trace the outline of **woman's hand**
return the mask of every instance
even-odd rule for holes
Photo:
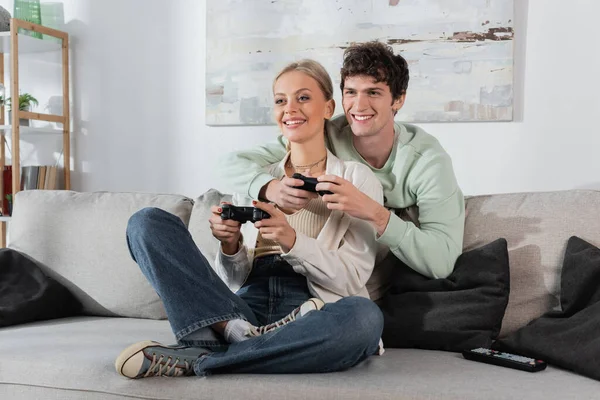
[[[231,255],[236,254],[239,250],[239,245],[241,234],[240,229],[241,225],[238,221],[230,220],[223,220],[220,215],[222,211],[221,206],[212,206],[211,208],[212,216],[209,218],[210,226],[213,236],[218,239],[221,243],[222,250],[224,254]],[[226,202],[221,204],[227,204]]]
[[[296,240],[296,232],[288,223],[284,213],[271,204],[257,201],[253,201],[254,206],[268,213],[271,217],[257,222],[253,225],[258,229],[263,238],[272,240],[279,244],[285,253],[289,252],[294,245]]]

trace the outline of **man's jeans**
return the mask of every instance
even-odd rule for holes
[[[240,318],[258,326],[281,318],[310,297],[304,276],[297,276],[279,257],[265,257],[264,263],[255,262],[254,272],[236,296],[213,270],[194,242],[188,230],[177,216],[156,208],[144,208],[130,218],[127,229],[127,241],[132,256],[163,301],[172,329],[178,342],[190,346],[204,347],[213,351],[199,358],[194,365],[196,375],[203,376],[213,373],[306,373],[340,371],[349,368],[377,352],[383,326],[383,317],[378,307],[370,300],[360,297],[348,297],[326,305],[319,311],[310,312],[304,317],[266,334],[229,345],[209,327],[214,323]],[[278,270],[283,272],[268,276]]]

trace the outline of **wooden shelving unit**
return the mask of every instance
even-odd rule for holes
[[[22,134],[49,134],[58,133],[63,135],[63,168],[65,189],[70,189],[70,130],[69,69],[69,38],[68,33],[18,19],[12,18],[10,32],[0,32],[0,83],[5,84],[4,58],[5,54],[10,54],[10,92],[12,97],[18,98],[19,90],[19,54],[53,51],[62,51],[62,83],[63,115],[57,115],[37,113],[19,110],[19,107],[12,107],[11,114],[13,125],[5,125],[4,116],[4,105],[0,106],[0,172],[4,169],[5,163],[6,134],[11,133],[12,141],[12,189],[14,206],[14,197],[20,189],[21,170],[20,149],[20,139]],[[63,127],[62,131],[40,128],[25,127],[19,125],[20,119],[26,119],[50,122],[61,123]],[[41,39],[18,33],[20,28],[61,39],[60,43]],[[6,247],[6,236],[8,217],[1,217],[0,222],[1,226],[0,239],[0,247]],[[0,173],[0,199],[4,199],[4,190],[3,173]]]

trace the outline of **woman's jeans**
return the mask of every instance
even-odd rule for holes
[[[194,242],[187,228],[177,216],[157,208],[146,208],[137,212],[130,218],[127,229],[127,241],[132,256],[161,298],[177,341],[188,346],[204,347],[212,351],[197,360],[194,365],[196,375],[203,376],[213,373],[306,373],[340,371],[351,367],[377,352],[383,326],[383,318],[380,310],[372,301],[361,297],[348,297],[326,305],[319,311],[310,312],[306,316],[273,331],[238,343],[228,344],[209,326],[221,321],[244,319],[256,326],[267,324],[283,317],[310,297],[305,277],[295,273],[289,265],[279,257],[265,257],[256,261],[250,277],[237,294],[233,293],[214,271]]]

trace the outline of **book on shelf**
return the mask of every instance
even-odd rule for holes
[[[21,175],[20,190],[27,190],[36,189],[51,190],[60,189],[59,180],[59,176],[60,167],[56,166],[23,166],[21,169]],[[4,195],[2,201],[2,206],[1,215],[6,216],[11,215],[12,209],[12,165],[6,165],[3,170],[3,191]]]

